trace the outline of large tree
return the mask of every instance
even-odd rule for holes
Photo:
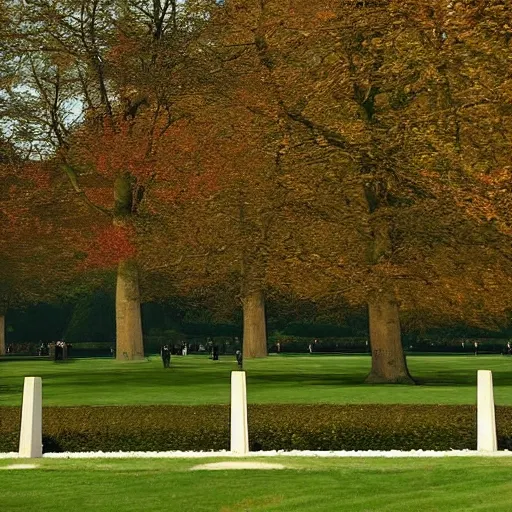
[[[233,27],[233,46],[238,50],[247,46],[256,49],[268,72],[261,78],[278,99],[290,136],[283,150],[283,182],[295,199],[284,206],[289,215],[289,232],[275,248],[285,255],[281,272],[276,272],[276,282],[287,283],[308,293],[340,294],[355,302],[368,304],[373,366],[367,382],[412,382],[405,362],[400,335],[399,309],[437,304],[437,308],[469,309],[466,293],[490,292],[479,278],[483,267],[502,277],[507,273],[499,251],[481,251],[487,232],[475,229],[457,209],[452,196],[439,188],[436,172],[457,175],[454,160],[453,120],[446,115],[450,91],[443,79],[437,48],[447,35],[435,25],[435,11],[421,2],[325,2],[319,5],[308,2],[233,2],[226,3],[227,26]],[[298,277],[298,273],[314,276],[314,280]]]
[[[191,118],[169,131],[169,143],[174,159],[170,161],[157,151],[158,159],[173,169],[170,175],[181,176],[181,190],[177,190],[175,181],[160,180],[148,194],[147,207],[151,209],[153,221],[145,233],[146,241],[139,250],[148,269],[166,274],[179,282],[182,293],[217,289],[216,294],[221,302],[226,301],[219,296],[227,292],[231,297],[226,302],[242,305],[244,321],[244,354],[246,358],[267,356],[265,309],[265,294],[267,287],[268,257],[273,227],[276,220],[276,202],[278,198],[273,179],[275,157],[264,140],[269,129],[261,123],[254,125],[254,115],[244,106],[226,106],[225,100],[222,105],[216,104],[205,106]]]
[[[268,291],[268,276],[272,263],[269,259],[275,231],[279,229],[279,214],[288,192],[279,185],[281,151],[287,136],[279,115],[278,98],[260,78],[269,72],[262,63],[255,48],[234,48],[231,33],[222,26],[222,9],[218,9],[221,19],[215,18],[198,43],[195,64],[202,79],[195,97],[185,106],[186,118],[174,125],[161,140],[155,156],[161,179],[157,181],[148,196],[149,206],[160,217],[161,225],[153,224],[152,243],[145,243],[142,249],[149,268],[180,276],[181,284],[191,290],[217,288],[237,299],[243,310],[243,351],[246,358],[267,356],[265,296]],[[181,187],[176,186],[181,176]]]
[[[67,177],[74,192],[100,216],[105,215],[112,223],[111,238],[123,247],[117,261],[116,321],[117,325],[117,358],[136,359],[144,357],[140,308],[139,269],[130,239],[146,186],[155,179],[151,169],[154,143],[181,114],[175,107],[175,98],[183,93],[175,77],[183,78],[188,46],[206,18],[205,9],[208,3],[195,1],[179,3],[174,0],[147,2],[107,2],[100,0],[55,3],[44,0],[29,4],[11,3],[12,14],[20,21],[18,35],[11,47],[14,60],[18,60],[19,82],[8,90],[11,98],[10,123],[19,143],[39,158],[52,157]],[[105,191],[110,188],[111,200],[105,204]],[[103,236],[98,242],[106,242],[105,230],[98,230]]]

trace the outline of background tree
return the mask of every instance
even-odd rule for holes
[[[483,290],[488,298],[493,293],[481,278],[482,267],[493,268],[485,277],[506,276],[506,266],[496,251],[481,251],[486,235],[465,220],[449,194],[442,194],[431,169],[446,169],[446,174],[458,172],[453,166],[453,122],[444,115],[447,107],[446,88],[436,75],[439,62],[431,40],[443,41],[443,33],[434,31],[431,8],[420,2],[388,2],[379,3],[327,2],[320,6],[307,3],[235,2],[226,3],[237,47],[256,46],[269,72],[266,83],[280,94],[280,105],[291,133],[283,160],[288,172],[283,178],[296,199],[294,207],[288,207],[289,233],[276,248],[288,257],[279,279],[288,272],[288,283],[306,293],[339,293],[355,303],[368,302],[373,365],[368,382],[411,382],[401,345],[399,310],[415,304],[455,307],[457,302],[468,312],[467,290]],[[297,278],[298,274],[316,276],[316,282]]]
[[[0,221],[2,228],[2,236],[0,240],[0,324],[0,352],[5,353],[5,316],[9,309],[45,301],[51,302],[73,294],[73,287],[79,280],[81,257],[75,248],[78,243],[92,234],[87,231],[91,221],[90,211],[81,203],[66,197],[59,182],[60,175],[48,164],[22,161],[10,144],[4,144],[0,166]]]
[[[27,55],[19,62],[20,82],[9,90],[12,105],[10,119],[18,141],[27,141],[27,150],[41,158],[54,154],[75,193],[100,215],[106,215],[113,224],[109,237],[103,229],[97,231],[103,235],[97,242],[113,241],[112,248],[124,248],[117,258],[118,272],[116,306],[118,358],[143,358],[143,346],[140,311],[139,271],[130,237],[134,233],[133,225],[147,185],[154,177],[151,172],[153,144],[180,115],[172,105],[180,90],[174,79],[175,69],[182,70],[186,61],[186,48],[205,19],[203,7],[208,3],[195,2],[179,3],[174,1],[150,2],[105,2],[98,0],[56,3],[43,1],[11,5],[12,12],[19,16],[22,34],[13,50],[18,55]],[[105,204],[105,191],[111,189],[112,200]],[[28,102],[23,93],[27,88],[30,92]]]
[[[173,180],[161,180],[155,186],[154,203],[150,207],[160,215],[163,228],[153,224],[155,241],[144,245],[145,256],[154,263],[153,267],[179,273],[192,289],[216,287],[231,296],[230,303],[235,296],[242,305],[244,321],[244,358],[262,357],[267,355],[265,315],[265,295],[269,291],[268,272],[272,264],[269,260],[275,230],[279,230],[279,213],[287,192],[279,185],[281,154],[286,134],[280,118],[277,97],[260,78],[269,71],[262,64],[256,49],[247,45],[240,47],[232,44],[231,34],[222,28],[224,19],[214,20],[199,42],[198,52],[204,56],[197,64],[204,79],[193,102],[187,104],[187,117],[168,132],[169,142],[162,141],[162,151],[156,153],[158,161],[169,162],[170,176],[188,176],[188,182],[180,192]],[[168,237],[160,237],[160,229],[167,229]],[[173,239],[172,252],[164,242]],[[161,156],[170,149],[174,158]]]

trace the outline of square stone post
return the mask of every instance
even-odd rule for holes
[[[230,451],[237,454],[243,455],[249,452],[248,432],[247,409],[246,378],[245,371],[233,371],[231,374],[231,422],[230,445]]]
[[[37,458],[42,457],[42,381],[40,377],[25,377],[24,384],[19,449],[19,458]]]
[[[488,370],[478,370],[477,375],[477,451],[493,452],[497,450],[497,442],[493,388],[492,372]]]

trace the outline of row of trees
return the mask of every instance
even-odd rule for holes
[[[244,357],[266,356],[265,298],[274,292],[330,304],[368,305],[372,361],[368,382],[411,382],[401,344],[400,314],[429,325],[459,319],[476,324],[504,320],[510,310],[510,120],[510,52],[512,9],[501,0],[432,1],[356,0],[311,2],[274,0],[178,1],[31,0],[24,2],[2,0],[4,14],[1,97],[4,137],[15,150],[16,158],[5,164],[25,187],[8,190],[12,218],[47,219],[54,244],[71,252],[45,250],[45,257],[70,280],[78,273],[92,278],[92,267],[117,266],[116,314],[118,358],[143,357],[140,311],[141,289],[147,300],[192,293],[215,296],[218,308],[232,309],[238,300],[244,311]],[[24,188],[33,181],[35,190],[27,195]],[[27,240],[21,229],[14,229],[18,239]]]

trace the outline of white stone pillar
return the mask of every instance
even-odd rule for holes
[[[24,384],[19,449],[19,458],[37,458],[42,457],[42,381],[40,377],[25,377]]]
[[[497,450],[497,442],[493,388],[492,372],[488,370],[478,370],[477,375],[477,451],[493,452]]]
[[[230,451],[237,454],[243,455],[249,452],[248,432],[247,409],[246,378],[245,371],[233,371],[231,374],[231,432]]]

